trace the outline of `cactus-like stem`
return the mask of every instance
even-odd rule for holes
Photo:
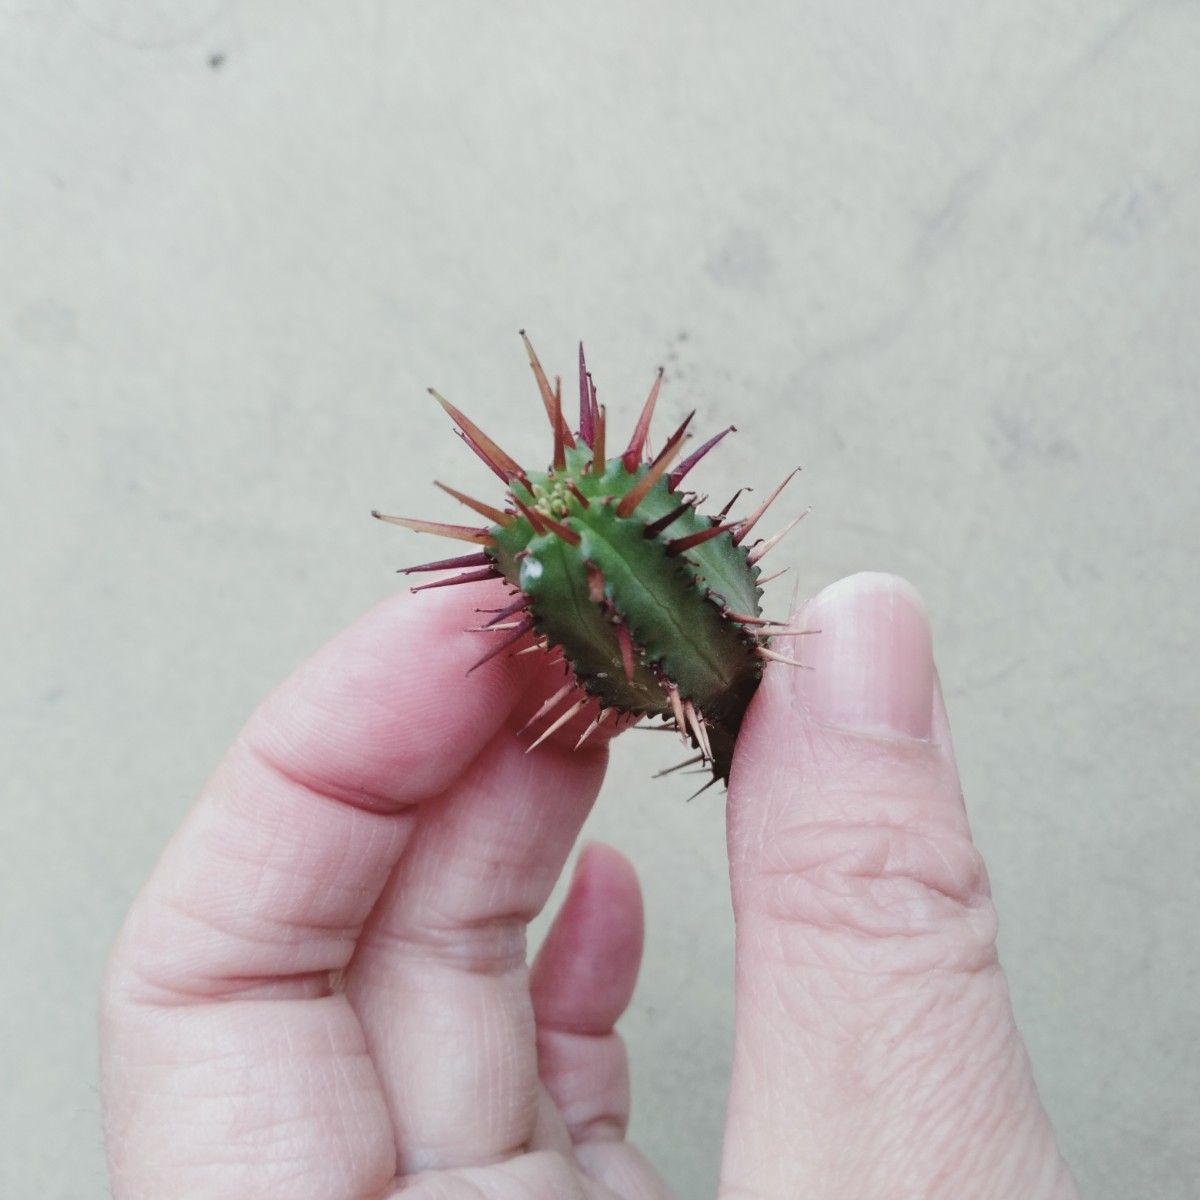
[[[767,659],[803,665],[768,648],[770,637],[808,632],[779,629],[761,613],[760,560],[787,531],[747,547],[741,544],[792,476],[784,480],[753,513],[740,521],[725,521],[740,491],[714,519],[698,512],[699,497],[679,490],[684,478],[734,427],[720,431],[672,469],[684,446],[694,414],[690,414],[653,457],[648,456],[649,429],[664,378],[659,369],[625,450],[613,459],[606,458],[606,414],[579,346],[579,429],[572,434],[563,415],[561,378],[552,386],[531,344],[521,333],[552,432],[551,466],[544,472],[527,471],[444,397],[430,389],[467,444],[507,486],[503,507],[487,504],[443,484],[436,485],[491,523],[486,529],[375,514],[383,521],[479,544],[481,552],[411,567],[407,571],[477,568],[420,587],[441,587],[501,576],[517,591],[517,598],[477,629],[498,636],[471,670],[507,651],[560,653],[571,669],[571,680],[537,712],[528,727],[541,725],[530,751],[597,702],[596,714],[576,744],[581,745],[612,714],[662,718],[673,725],[718,779],[727,779],[738,731]]]

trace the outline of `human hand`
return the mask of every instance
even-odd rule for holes
[[[540,656],[497,657],[466,674],[488,642],[464,630],[503,591],[483,585],[399,597],[382,605],[313,657],[256,712],[208,783],[131,910],[110,958],[102,1004],[103,1088],[110,1173],[116,1200],[287,1197],[291,1200],[370,1200],[393,1195],[403,1177],[406,1198],[665,1196],[652,1170],[623,1138],[628,1105],[625,1053],[612,1028],[631,994],[641,952],[641,902],[632,867],[608,847],[585,850],[566,901],[531,973],[525,967],[526,925],[545,904],[601,783],[607,757],[603,727],[577,753],[578,719],[529,755],[516,732],[563,680]]]
[[[414,1199],[665,1198],[664,1185],[623,1135],[628,1106],[626,1062],[612,1027],[630,996],[640,954],[641,918],[636,879],[615,850],[588,850],[531,974],[524,971],[524,926],[544,903],[599,786],[607,750],[602,742],[571,752],[580,728],[569,727],[527,757],[515,731],[559,681],[529,657],[494,660],[464,679],[479,645],[461,630],[487,590],[473,590],[467,601],[436,592],[386,603],[319,654],[259,710],[209,784],[134,907],[113,952],[103,1003],[104,1087],[110,1162],[116,1199],[275,1196],[377,1200],[401,1189]],[[738,931],[738,1028],[721,1195],[727,1199],[1074,1196],[1041,1110],[996,964],[985,876],[969,839],[922,613],[905,585],[865,575],[824,592],[801,618],[824,631],[807,646],[814,673],[772,665],[742,731],[730,795],[731,876]]]

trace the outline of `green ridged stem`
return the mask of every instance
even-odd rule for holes
[[[514,480],[511,493],[535,513],[544,513],[579,537],[578,546],[554,532],[538,533],[524,516],[490,530],[495,543],[489,552],[503,576],[526,596],[536,631],[562,650],[582,687],[607,707],[635,714],[671,716],[672,708],[665,686],[675,684],[683,701],[690,701],[709,725],[715,775],[726,779],[738,727],[762,673],[754,635],[725,613],[760,616],[758,570],[728,531],[676,555],[669,552],[670,541],[711,528],[713,521],[689,507],[660,532],[647,538],[646,527],[680,506],[686,495],[671,490],[666,477],[656,482],[629,517],[618,516],[618,503],[650,469],[643,463],[630,473],[616,457],[598,478],[590,472],[592,452],[583,447],[566,451],[563,470],[526,474],[530,487]],[[627,626],[634,648],[633,678],[625,676],[617,623]],[[604,591],[601,601],[593,600],[598,570]],[[586,506],[566,487],[569,481],[585,499]]]

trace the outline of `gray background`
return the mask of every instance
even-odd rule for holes
[[[904,572],[928,597],[975,832],[991,868],[1015,1006],[1065,1150],[1090,1197],[1183,1199],[1200,1187],[1196,753],[1197,386],[1200,380],[1200,5],[1099,0],[509,3],[255,0],[0,0],[0,367],[2,878],[0,1189],[6,1196],[103,1197],[92,1006],[106,941],[186,804],[256,699],[312,648],[397,585],[394,567],[426,557],[433,543],[368,520],[371,506],[456,519],[430,478],[490,487],[423,392],[433,382],[520,455],[545,456],[544,419],[514,331],[528,325],[549,365],[568,372],[581,335],[609,407],[630,420],[657,363],[666,364],[665,421],[698,405],[704,427],[741,426],[700,480],[717,497],[806,466],[782,507],[815,506],[784,552],[802,593],[860,567]],[[647,777],[672,751],[636,734],[624,740],[589,831],[625,847],[643,870],[649,913],[648,963],[625,1029],[634,1054],[636,1134],[686,1198],[712,1192],[730,1040],[730,933],[718,794],[685,806],[688,780],[652,785]]]

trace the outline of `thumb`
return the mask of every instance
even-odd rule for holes
[[[929,625],[913,587],[896,577],[862,573],[829,587],[794,616],[793,628],[821,630],[798,641],[811,671],[772,663],[743,725],[731,778],[728,831],[736,938],[737,1029],[721,1196],[765,1200],[803,1195],[908,1200],[953,1197],[1063,1199],[1076,1195],[1039,1101],[995,953],[995,918],[984,865],[971,840],[932,656]]]

